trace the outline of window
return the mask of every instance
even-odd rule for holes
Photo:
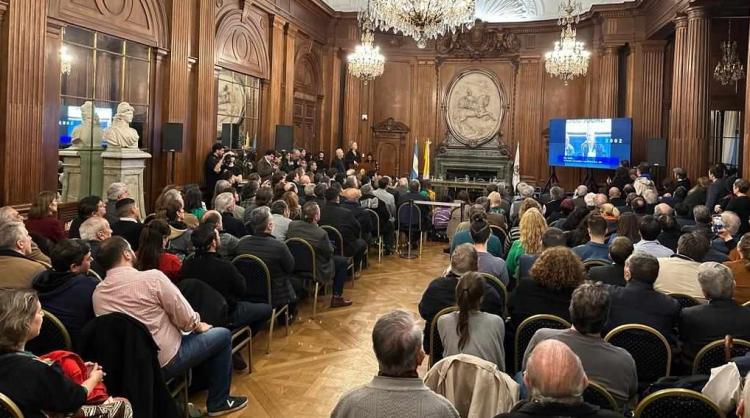
[[[737,167],[739,163],[739,157],[742,151],[740,133],[743,117],[742,112],[730,110],[711,110],[711,124],[712,140],[710,144],[712,159],[713,163],[721,162],[731,167]]]
[[[260,80],[261,79],[222,68],[218,79],[217,112],[217,140],[223,140],[231,143],[230,148],[236,149],[250,146],[254,148],[259,130],[260,98]]]

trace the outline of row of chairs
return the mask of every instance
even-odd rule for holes
[[[687,389],[672,388],[657,391],[647,396],[639,402],[632,414],[629,413],[625,416],[633,416],[637,418],[722,418],[726,416],[715,403],[699,392]],[[602,386],[595,382],[590,382],[583,394],[584,401],[604,409],[621,412],[613,396]]]

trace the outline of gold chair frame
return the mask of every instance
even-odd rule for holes
[[[527,318],[520,323],[516,331],[514,339],[515,361],[515,365],[518,370],[522,369],[523,352],[519,352],[519,337],[521,333],[520,331],[524,329],[528,324],[538,320],[549,320],[557,322],[564,326],[562,329],[569,328],[573,325],[566,320],[555,315],[547,314],[537,314]]]
[[[0,405],[2,405],[2,408],[11,414],[11,418],[24,418],[24,416],[20,409],[6,394],[0,393]]]
[[[724,347],[725,345],[726,338],[722,339],[716,340],[702,347],[698,352],[695,357],[693,361],[692,368],[692,373],[697,374],[699,364],[699,360],[700,360],[705,356],[707,352],[718,347]],[[750,349],[750,341],[745,340],[741,339],[732,339],[732,346],[737,345],[741,345],[746,347]]]
[[[725,416],[723,412],[709,399],[700,393],[689,389],[682,389],[672,388],[670,389],[666,389],[660,390],[651,394],[645,398],[638,404],[634,413],[635,418],[639,418],[647,406],[656,401],[663,398],[675,396],[693,398],[698,400],[707,404],[716,412],[717,416],[724,418]]]
[[[434,341],[435,341],[438,319],[442,316],[459,310],[457,306],[451,306],[443,309],[438,312],[433,319],[430,325],[430,331],[429,335],[430,339],[429,345],[430,349],[429,368],[431,368],[434,364]]]
[[[612,329],[603,339],[608,342],[617,335],[629,330],[642,330],[656,336],[664,345],[667,351],[667,357],[666,368],[664,376],[670,376],[671,370],[672,354],[672,350],[670,345],[666,338],[657,330],[644,324],[624,324]]]

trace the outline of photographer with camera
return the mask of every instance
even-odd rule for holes
[[[204,166],[206,189],[210,191],[214,190],[217,181],[221,179],[221,175],[223,170],[222,167],[224,165],[226,157],[235,155],[231,152],[226,152],[225,147],[219,142],[215,142],[211,149],[211,152],[207,155]]]

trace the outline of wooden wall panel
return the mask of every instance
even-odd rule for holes
[[[215,42],[216,2],[199,1],[198,15],[198,26],[197,31],[199,39],[198,47],[197,78],[197,100],[195,110],[195,151],[193,155],[192,171],[199,174],[202,181],[203,173],[203,163],[206,155],[215,141],[216,131],[216,105]]]
[[[543,130],[542,119],[542,111],[545,99],[536,94],[544,82],[544,64],[540,56],[527,56],[520,59],[519,70],[516,87],[517,100],[514,115],[514,134],[510,145],[510,151],[513,156],[516,151],[516,142],[520,147],[520,162],[525,176],[533,178],[532,181],[541,180],[549,174],[546,164],[540,164],[540,156],[546,156],[547,150],[544,143],[541,139]]]
[[[173,1],[169,11],[171,24],[170,49],[168,57],[169,69],[167,76],[166,89],[167,93],[164,97],[164,116],[166,122],[183,124],[183,143],[182,152],[176,153],[174,161],[175,167],[172,167],[171,157],[164,166],[167,174],[167,181],[182,184],[188,181],[187,175],[192,170],[177,170],[176,167],[183,167],[192,165],[192,156],[195,151],[194,142],[185,140],[189,131],[184,128],[188,118],[188,103],[190,94],[184,94],[190,91],[188,87],[191,28],[191,9],[178,2]],[[174,178],[171,178],[171,173],[175,173]]]
[[[41,188],[48,190],[55,190],[58,182],[58,143],[60,106],[61,104],[59,96],[61,77],[54,69],[60,68],[60,56],[59,52],[62,45],[61,33],[61,23],[56,20],[48,19],[45,46],[45,57],[44,100],[42,150],[43,161],[41,161]]]
[[[261,139],[262,149],[267,149],[273,146],[275,134],[275,127],[282,122],[283,97],[282,84],[284,72],[284,68],[285,50],[284,29],[286,21],[277,16],[272,19],[269,51],[271,51],[270,62],[270,81],[268,87],[268,93],[264,106],[267,110],[266,117],[266,122],[268,137]]]
[[[744,137],[742,161],[742,173],[746,178],[750,173],[750,82],[746,82],[745,97],[744,128]],[[750,71],[750,30],[748,34],[747,63],[745,67],[746,71]]]
[[[639,94],[637,96],[640,100],[638,112],[639,117],[635,121],[635,137],[633,141],[641,145],[633,150],[634,161],[646,160],[646,146],[648,138],[665,138],[662,131],[663,115],[663,106],[661,102],[663,97],[664,83],[665,41],[648,41],[639,46],[639,53],[642,53],[642,65],[643,79],[642,84],[638,89]]]
[[[599,94],[598,107],[598,116],[606,118],[617,117],[618,111],[618,95],[620,92],[618,86],[619,72],[619,57],[618,52],[619,46],[609,45],[602,48],[600,59],[599,76],[599,86],[598,90]]]

